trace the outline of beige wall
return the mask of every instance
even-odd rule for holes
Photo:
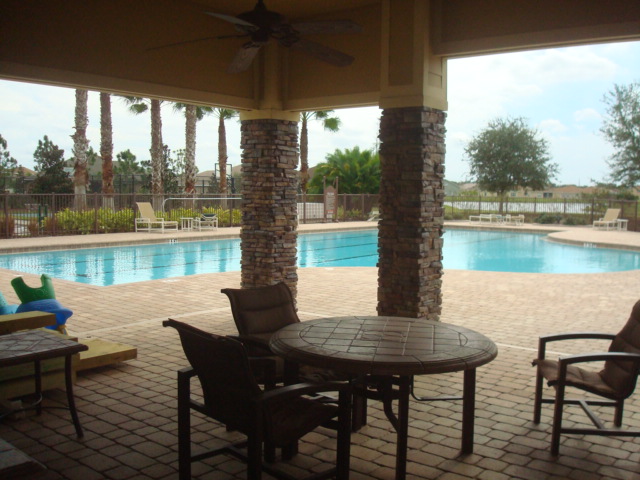
[[[640,1],[621,0],[403,0],[266,0],[268,8],[290,16],[294,21],[321,19],[352,19],[364,27],[362,34],[316,35],[309,38],[352,55],[357,59],[350,67],[336,68],[300,53],[271,44],[248,71],[230,76],[225,71],[243,39],[214,39],[155,50],[151,48],[187,40],[237,33],[231,24],[204,14],[203,9],[233,14],[252,8],[255,1],[189,0],[1,0],[0,5],[0,78],[21,80],[156,97],[249,110],[264,110],[268,116],[278,109],[298,111],[366,105],[397,106],[429,106],[446,110],[446,57],[609,40],[640,39]]]

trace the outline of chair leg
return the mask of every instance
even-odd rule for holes
[[[560,436],[562,424],[562,419],[564,400],[565,387],[563,383],[559,382],[556,387],[556,395],[554,407],[554,414],[552,431],[551,450],[551,454],[555,456],[559,455],[559,450]]]
[[[622,426],[623,413],[624,407],[624,400],[618,400],[615,407],[614,424],[617,428]]]
[[[351,409],[350,404],[352,393],[344,390],[340,392],[339,399],[338,433],[337,438],[336,465],[336,480],[348,480],[350,468],[350,452],[351,418]]]
[[[178,376],[178,430],[179,480],[191,480],[191,459],[190,436],[190,401],[189,386],[190,377],[183,375],[179,371]]]
[[[534,402],[534,410],[533,421],[535,424],[539,424],[541,419],[541,406],[542,402],[543,382],[543,377],[539,371],[539,367],[536,367],[536,380]]]
[[[247,445],[247,480],[261,480],[262,466],[262,440],[260,435],[255,433],[248,436]]]

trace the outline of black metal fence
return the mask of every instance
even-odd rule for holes
[[[151,202],[157,215],[179,222],[181,218],[195,217],[203,213],[217,213],[220,227],[241,225],[241,195],[222,196],[209,194],[191,196],[181,195],[117,194],[109,196],[98,194],[77,195],[69,194],[5,194],[0,195],[0,238],[127,232],[134,231],[134,220],[137,213],[136,202]],[[527,223],[562,223],[568,225],[590,225],[596,220],[602,217],[607,208],[621,208],[621,218],[628,219],[628,230],[640,230],[638,219],[638,202],[626,200],[509,198],[504,201],[501,208],[499,200],[495,197],[472,197],[466,196],[445,198],[445,220],[460,220],[483,213],[523,214]],[[298,214],[300,223],[360,221],[369,219],[378,209],[379,196],[371,194],[354,195],[341,194],[337,197],[335,213],[325,211],[323,195],[298,195]]]

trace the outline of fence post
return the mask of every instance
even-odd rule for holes
[[[56,214],[58,210],[57,207],[55,194],[49,194],[51,198],[52,212],[52,232],[53,236],[57,236],[57,216]]]
[[[6,238],[11,238],[12,235],[10,235],[9,228],[9,222],[8,201],[8,194],[4,192],[3,196],[4,206],[4,214],[5,230],[5,234]]]
[[[97,204],[98,206],[98,199],[97,194],[95,191],[93,196],[94,198],[94,233],[99,233],[98,216],[98,209]]]
[[[307,224],[306,223],[306,214],[307,200],[307,196],[306,192],[303,192],[302,198],[303,202],[303,223]]]

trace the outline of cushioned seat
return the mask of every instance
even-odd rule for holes
[[[623,414],[624,402],[634,391],[640,369],[640,300],[634,306],[627,322],[618,334],[596,333],[566,333],[540,337],[538,353],[538,358],[533,361],[533,365],[537,367],[534,407],[534,423],[540,423],[541,405],[545,403],[555,403],[551,445],[552,454],[559,454],[560,433],[588,434],[612,436],[640,436],[640,431],[615,428],[606,428],[604,424],[590,409],[590,405],[616,407],[613,422],[616,427],[621,427]],[[547,343],[574,339],[593,339],[612,340],[607,352],[562,357],[556,360],[545,358],[546,347]],[[561,423],[564,404],[575,404],[581,406],[596,428],[563,428]],[[564,398],[567,385],[603,397],[609,400],[571,399]],[[548,385],[556,389],[555,399],[542,398],[543,379],[547,379]],[[575,364],[604,361],[604,367],[599,372],[581,367]]]
[[[334,477],[340,480],[347,480],[349,475],[350,425],[350,385],[345,383],[297,384],[263,391],[256,382],[247,352],[241,343],[233,339],[208,333],[186,324],[170,319],[162,324],[178,330],[185,354],[191,366],[178,372],[178,414],[179,472],[181,480],[191,479],[191,462],[226,453],[248,461],[247,476],[248,480],[259,480],[263,470],[275,477],[290,480],[291,476],[262,463],[262,447],[288,447],[298,439],[338,416],[338,430],[336,467],[313,475],[314,480]],[[191,409],[208,416],[247,436],[247,441],[218,448],[191,456]],[[329,391],[339,392],[339,405],[326,405],[305,396]],[[197,375],[202,391],[203,402],[191,397],[191,379]],[[262,362],[268,368],[271,362]]]

